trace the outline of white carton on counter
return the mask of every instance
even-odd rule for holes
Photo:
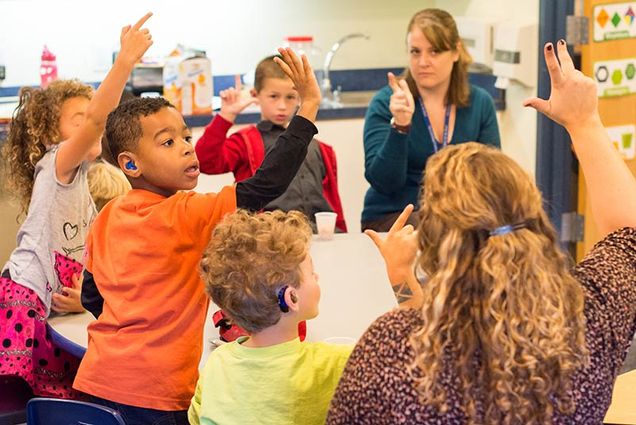
[[[212,111],[213,84],[211,70],[211,61],[206,57],[193,57],[185,59],[180,56],[172,56],[166,59],[163,73],[164,85],[164,97],[168,100],[184,115],[209,115]]]

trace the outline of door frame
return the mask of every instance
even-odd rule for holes
[[[578,193],[578,162],[572,150],[569,136],[565,129],[542,114],[538,112],[537,123],[537,136],[536,165],[535,172],[537,185],[542,193],[546,212],[560,235],[563,227],[562,214],[577,211]],[[538,96],[545,99],[549,98],[550,88],[550,80],[543,54],[543,47],[546,42],[556,43],[557,40],[566,38],[566,16],[574,14],[574,0],[540,0],[539,25]],[[576,242],[562,242],[562,247],[575,257],[576,249]],[[575,55],[569,45],[569,50],[578,68],[580,63],[580,56]]]

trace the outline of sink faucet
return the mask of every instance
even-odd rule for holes
[[[322,103],[323,107],[334,108],[343,107],[339,100],[339,90],[333,90],[330,79],[330,69],[333,58],[336,53],[345,41],[355,38],[359,38],[370,39],[368,35],[361,33],[351,33],[340,38],[337,42],[333,44],[329,52],[326,54],[323,69],[323,76],[321,85]]]

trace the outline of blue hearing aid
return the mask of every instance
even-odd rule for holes
[[[287,290],[288,286],[287,284],[279,289],[277,296],[278,298],[278,304],[281,311],[285,313],[289,312],[289,307],[286,302],[285,299],[285,291]],[[297,302],[297,298],[296,294],[292,291],[290,294],[290,297],[293,303]]]
[[[130,160],[125,164],[125,168],[128,170],[137,170],[137,168],[135,164],[132,160]]]

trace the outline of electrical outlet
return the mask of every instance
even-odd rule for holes
[[[6,67],[4,65],[0,65],[0,81],[5,79],[6,77]]]

